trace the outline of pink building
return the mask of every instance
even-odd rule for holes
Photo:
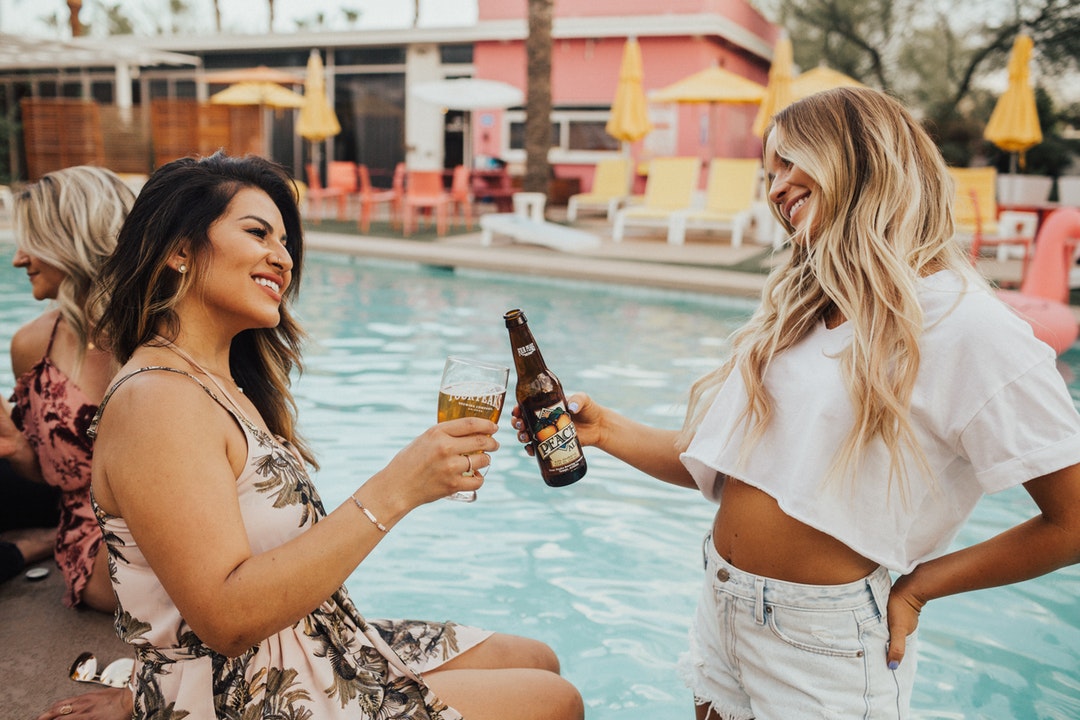
[[[559,177],[579,177],[587,188],[595,161],[620,150],[618,143],[604,132],[615,90],[625,41],[629,36],[638,38],[643,60],[643,86],[647,94],[715,64],[764,85],[779,29],[743,0],[588,0],[555,0],[552,64],[553,146],[550,159]],[[639,160],[671,155],[759,157],[762,143],[750,132],[757,105],[729,105],[649,103],[654,130],[630,149]],[[526,85],[524,37],[527,33],[527,0],[478,0],[478,23],[492,38],[474,41],[474,77],[503,81],[524,89]],[[525,118],[522,110],[475,113],[473,146],[478,155],[498,154],[513,165],[524,161],[520,130]]]

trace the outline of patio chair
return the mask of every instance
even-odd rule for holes
[[[346,215],[346,207],[347,197],[343,189],[323,186],[317,167],[309,162],[306,166],[307,183],[308,187],[306,192],[307,206],[314,223],[320,223],[323,215],[322,204],[324,200],[336,198],[338,205],[338,220],[344,220]]]
[[[752,209],[758,182],[761,163],[756,159],[715,158],[710,162],[704,208],[678,212],[672,215],[668,241],[673,244],[683,244],[686,229],[731,229],[731,247],[740,248],[744,232],[754,219]]]
[[[359,183],[360,215],[358,223],[361,232],[368,233],[374,208],[380,205],[387,205],[390,224],[395,227],[400,221],[401,194],[396,189],[383,189],[375,188],[371,182],[369,169],[366,164],[358,164],[357,169],[357,175]]]
[[[346,207],[354,200],[359,200],[358,168],[357,163],[350,161],[329,161],[327,165],[327,188],[339,188],[344,192]]]
[[[630,160],[626,156],[601,160],[596,165],[590,192],[571,195],[568,199],[566,217],[569,222],[575,222],[579,209],[597,209],[606,211],[606,219],[611,220],[614,214],[629,195]]]
[[[651,160],[642,204],[625,207],[616,211],[613,232],[613,240],[621,243],[626,225],[668,227],[668,243],[676,244],[672,231],[672,218],[675,213],[687,211],[691,208],[699,180],[701,161],[696,157],[666,157]]]
[[[405,192],[403,202],[403,234],[408,237],[416,227],[418,214],[423,212],[434,213],[436,221],[436,230],[438,235],[445,235],[447,231],[450,197],[443,187],[443,173],[439,170],[409,170],[405,180]]]
[[[450,192],[450,224],[453,225],[458,215],[462,216],[463,226],[471,232],[473,224],[473,199],[470,174],[469,168],[464,165],[457,165],[453,171]]]

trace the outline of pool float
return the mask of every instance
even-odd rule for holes
[[[1042,223],[1036,239],[1034,257],[1019,291],[998,290],[997,296],[1031,324],[1036,337],[1050,345],[1060,355],[1071,346],[1080,333],[1080,327],[1069,303],[1069,272],[1073,264],[1076,247],[1080,240],[1080,208],[1061,208],[1050,213]]]

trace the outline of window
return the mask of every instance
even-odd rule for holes
[[[553,109],[552,116],[552,137],[550,158],[552,162],[593,162],[607,154],[621,151],[619,142],[605,131],[605,127],[610,114],[608,109],[585,108]],[[512,110],[505,114],[507,146],[504,155],[505,159],[519,162],[524,160],[524,110]]]

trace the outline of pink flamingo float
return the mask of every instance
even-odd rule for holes
[[[1069,303],[1069,273],[1074,261],[1076,247],[1080,240],[1080,208],[1061,208],[1050,213],[1041,224],[1036,240],[1034,257],[1023,280],[1019,291],[998,290],[996,295],[1032,325],[1035,336],[1050,345],[1059,355],[1069,348],[1080,334],[1080,327]]]

